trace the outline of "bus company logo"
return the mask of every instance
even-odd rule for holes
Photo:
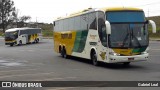
[[[98,36],[96,35],[90,35],[91,40],[92,39],[94,39]]]
[[[106,60],[105,59],[106,52],[102,52],[102,50],[100,55],[102,59],[102,60]]]
[[[2,82],[2,87],[11,87],[11,82]]]

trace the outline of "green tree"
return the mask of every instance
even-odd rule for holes
[[[14,22],[13,21],[13,15],[15,12],[14,2],[10,0],[0,0],[0,15],[1,25],[4,33],[6,28],[10,23]]]
[[[24,16],[26,15],[22,16],[19,18],[18,19],[18,25],[16,26],[20,27],[24,27],[25,25],[25,23],[26,21],[31,19],[31,17],[29,16]]]
[[[25,23],[26,21],[31,19],[31,17],[30,16],[22,15],[24,16],[19,16],[19,9],[16,9],[13,13],[13,18],[12,19],[14,23],[16,23],[17,28],[24,27],[25,25]]]

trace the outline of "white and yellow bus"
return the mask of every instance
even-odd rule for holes
[[[115,63],[124,63],[124,65],[129,65],[130,63],[131,62],[148,60],[149,53],[148,52],[149,48],[149,44],[148,25],[150,24],[152,28],[153,33],[156,33],[156,26],[153,20],[146,20],[145,15],[143,10],[141,9],[135,8],[117,7],[115,8],[91,9],[91,8],[87,9],[64,18],[60,18],[54,21],[54,50],[59,53],[61,53],[62,57],[67,58],[69,55],[88,59],[92,61],[94,65],[98,65],[98,62]]]
[[[5,44],[8,45],[12,46],[15,45],[20,45],[30,43],[38,43],[41,39],[42,41],[42,30],[39,28],[11,28],[13,29],[9,29],[5,31]]]

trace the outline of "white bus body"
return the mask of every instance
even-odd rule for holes
[[[148,24],[151,23],[154,34],[156,31],[156,26],[154,22],[150,20],[146,20],[144,13],[142,9],[134,8],[127,8],[119,7],[117,8],[92,9],[84,10],[82,12],[76,13],[64,18],[60,18],[54,21],[54,50],[59,53],[61,53],[62,57],[68,58],[66,57],[69,55],[84,58],[92,60],[94,65],[97,65],[99,61],[109,63],[121,63],[128,64],[131,62],[148,60],[149,52],[148,54],[149,47]]]
[[[37,43],[42,40],[42,30],[39,28],[11,28],[13,29],[9,29],[5,31],[5,44],[8,45],[13,46],[14,45],[18,45],[30,43]]]

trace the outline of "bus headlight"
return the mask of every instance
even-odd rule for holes
[[[142,54],[147,54],[149,51],[149,47],[143,52],[140,53]]]
[[[116,53],[112,50],[108,53],[111,55],[118,56],[120,56],[120,54]]]
[[[144,51],[146,52],[141,52],[141,54],[147,54],[149,52]]]

